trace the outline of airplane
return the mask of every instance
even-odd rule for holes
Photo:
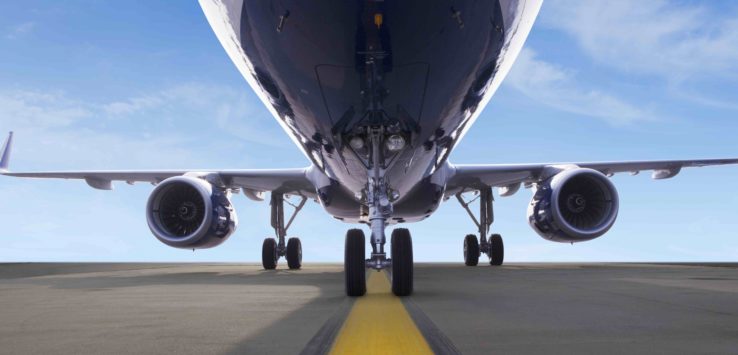
[[[492,189],[497,187],[499,196],[513,196],[523,185],[534,193],[528,208],[528,223],[539,235],[550,241],[568,243],[588,241],[600,237],[612,227],[618,215],[619,196],[609,177],[617,173],[651,171],[654,179],[672,178],[684,168],[738,163],[738,159],[728,159],[570,163],[458,165],[449,162],[449,155],[470,129],[515,62],[539,12],[543,0],[437,1],[414,0],[298,1],[200,0],[200,5],[218,40],[249,85],[311,164],[307,167],[292,169],[15,172],[8,170],[13,136],[11,131],[0,153],[0,175],[27,178],[81,179],[95,189],[112,190],[114,181],[147,182],[155,185],[146,205],[146,219],[153,236],[168,246],[185,249],[211,248],[220,245],[237,230],[237,215],[231,202],[232,194],[241,193],[252,200],[263,201],[270,193],[271,223],[276,235],[265,239],[262,246],[262,268],[275,269],[282,256],[291,270],[302,267],[302,248],[300,238],[287,238],[289,227],[308,200],[317,201],[332,217],[348,223],[368,226],[370,253],[367,258],[365,233],[360,227],[346,232],[344,261],[345,291],[349,297],[366,294],[366,270],[389,270],[393,294],[406,297],[413,292],[413,254],[411,234],[407,228],[395,228],[391,234],[391,251],[385,250],[387,226],[421,221],[434,213],[440,203],[456,197],[476,225],[479,235],[466,235],[463,240],[464,262],[474,267],[485,253],[493,266],[504,263],[504,245],[500,234],[490,234],[494,219]],[[473,193],[479,201],[479,215],[475,216],[466,197]],[[285,203],[295,208],[289,219],[285,219]]]

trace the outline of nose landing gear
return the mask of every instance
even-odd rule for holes
[[[455,195],[459,202],[469,215],[478,228],[479,240],[476,235],[471,234],[467,235],[464,240],[464,255],[465,265],[470,266],[477,266],[481,253],[487,254],[490,260],[490,265],[497,266],[502,265],[504,260],[504,246],[502,237],[498,234],[491,234],[488,240],[486,236],[489,232],[494,220],[493,205],[493,198],[491,186],[480,189],[477,197],[467,202],[462,197],[462,192]],[[478,198],[480,202],[480,216],[478,220],[468,206]]]
[[[368,268],[374,269],[379,272],[383,268],[391,267],[390,275],[393,295],[402,296],[409,296],[413,291],[413,255],[411,234],[406,228],[398,228],[392,231],[391,240],[391,259],[387,259],[382,255],[380,259],[374,252],[371,259],[365,259],[365,236],[363,231],[359,229],[351,229],[346,233],[344,268],[346,294],[352,297],[363,296],[366,292],[366,273]]]
[[[367,171],[368,181],[364,192],[366,197],[365,203],[368,208],[368,214],[367,219],[371,229],[370,243],[372,252],[369,259],[364,260],[364,235],[362,231],[357,229],[349,230],[346,237],[345,252],[345,272],[346,292],[348,296],[362,296],[366,291],[366,280],[365,273],[367,268],[379,271],[386,268],[391,268],[392,290],[396,296],[408,296],[413,292],[413,263],[412,242],[409,230],[401,228],[395,229],[392,234],[392,240],[391,259],[388,259],[384,247],[386,242],[385,229],[388,221],[393,215],[393,205],[390,196],[390,189],[384,175],[387,168],[383,154],[385,133],[384,127],[370,127],[367,132],[368,142],[371,152],[367,164]]]

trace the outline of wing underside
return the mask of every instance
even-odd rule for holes
[[[185,175],[206,177],[210,180],[215,181],[224,188],[235,189],[242,189],[247,193],[255,194],[265,192],[274,192],[298,194],[312,198],[315,194],[315,186],[309,177],[315,174],[312,167],[306,168],[284,169],[255,169],[233,170],[203,169],[172,170],[128,171],[57,171],[35,172],[10,172],[8,168],[13,137],[11,132],[6,140],[0,153],[0,174],[7,176],[27,178],[62,179],[70,179],[83,180],[94,189],[111,190],[115,181],[125,182],[129,184],[140,182],[157,184],[168,178]]]
[[[145,182],[156,184],[170,177],[185,175],[205,176],[216,179],[224,188],[241,189],[248,193],[275,192],[299,194],[314,197],[316,188],[325,183],[323,177],[316,173],[314,167],[291,169],[256,169],[234,170],[203,169],[140,171],[73,171],[41,172],[10,172],[8,169],[13,136],[11,131],[0,153],[0,174],[14,177],[72,179],[84,180],[93,188],[107,190],[112,189],[114,180],[128,183]],[[738,158],[722,159],[668,160],[603,162],[518,164],[447,165],[444,171],[447,196],[470,190],[475,190],[487,187],[498,187],[503,196],[510,195],[516,192],[522,184],[534,184],[542,181],[559,171],[571,168],[586,168],[596,170],[608,176],[625,172],[635,175],[643,171],[651,171],[653,179],[667,179],[675,176],[684,168],[738,164]]]
[[[608,176],[625,172],[635,175],[643,171],[651,171],[653,179],[664,179],[676,176],[683,168],[738,164],[738,159],[733,158],[729,159],[672,160],[638,161],[604,162],[529,164],[470,165],[450,165],[447,182],[447,194],[454,194],[467,189],[477,189],[485,187],[497,187],[502,189],[501,193],[505,196],[505,191],[513,192],[517,190],[521,184],[530,184],[539,182],[551,176],[552,172],[574,167],[585,168],[596,170]]]

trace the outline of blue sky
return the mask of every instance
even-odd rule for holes
[[[0,132],[15,130],[16,143],[10,167],[15,170],[304,167],[308,163],[253,93],[226,56],[196,2],[146,1],[107,2],[97,1],[0,2],[0,67]],[[506,163],[726,157],[738,157],[738,3],[730,1],[546,1],[524,50],[506,81],[450,159],[456,163]],[[166,247],[149,234],[143,211],[151,186],[117,184],[115,192],[97,191],[78,181],[0,179],[0,261],[259,261],[262,239],[273,234],[268,222],[269,204],[253,202],[237,194],[233,200],[241,222],[238,232],[218,248],[193,252]],[[738,195],[733,190],[738,174],[738,167],[688,169],[672,180],[652,181],[647,174],[614,176],[621,198],[620,218],[609,233],[595,241],[572,245],[547,242],[528,228],[525,214],[531,191],[524,190],[512,197],[497,199],[495,231],[505,236],[507,261],[734,261],[738,259]],[[454,200],[448,201],[429,220],[408,226],[414,235],[416,261],[462,261],[462,237],[476,228]],[[342,261],[345,224],[334,220],[316,204],[310,204],[295,222],[290,234],[302,237],[305,261]]]

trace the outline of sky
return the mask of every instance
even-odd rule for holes
[[[34,1],[0,2],[0,60],[0,132],[16,131],[11,169],[18,171],[87,169],[292,168],[309,164],[254,94],[224,52],[195,1]],[[509,163],[738,157],[738,3],[731,1],[551,1],[546,1],[520,57],[505,82],[450,158],[453,163]],[[239,229],[228,241],[213,249],[191,251],[169,248],[150,235],[143,210],[153,186],[117,184],[114,191],[96,191],[80,181],[15,179],[4,177],[0,179],[0,261],[98,261],[259,262],[263,238],[274,235],[269,223],[269,206],[235,194],[233,202],[239,215]],[[674,179],[655,181],[647,174],[614,176],[621,202],[619,219],[608,234],[593,241],[571,245],[550,242],[539,237],[527,224],[526,210],[532,194],[528,189],[496,201],[494,231],[504,236],[506,261],[738,261],[738,195],[734,190],[738,167],[716,167],[684,170]],[[476,232],[474,224],[453,198],[426,221],[407,225],[413,234],[415,261],[463,262],[463,235]],[[309,203],[288,233],[302,238],[304,262],[342,262],[345,230],[355,227],[332,219],[318,204]]]

